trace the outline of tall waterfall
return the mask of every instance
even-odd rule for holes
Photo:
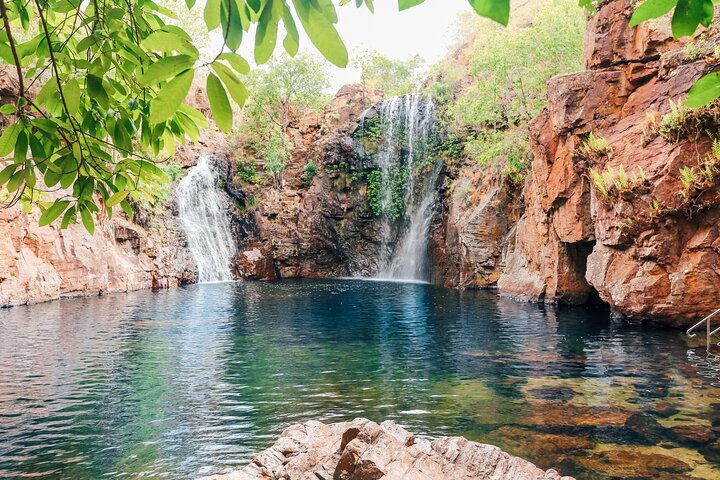
[[[382,185],[381,208],[385,215],[380,260],[382,266],[377,277],[402,280],[425,281],[429,279],[428,250],[430,231],[438,198],[436,185],[442,164],[432,156],[435,145],[434,116],[434,105],[430,98],[417,94],[388,98],[376,106],[381,126],[381,142],[376,161],[382,173]]]
[[[182,228],[186,236],[189,249],[197,265],[199,272],[199,281],[203,283],[208,282],[231,281],[233,277],[230,268],[230,260],[235,253],[235,244],[230,230],[229,207],[217,190],[218,179],[212,167],[212,159],[207,156],[200,156],[196,165],[179,183],[176,191],[179,207],[179,217]]]

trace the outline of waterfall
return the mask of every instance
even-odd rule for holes
[[[235,244],[230,230],[229,207],[219,192],[217,186],[218,180],[212,167],[212,159],[207,156],[200,156],[197,163],[179,183],[176,190],[181,226],[186,236],[188,247],[197,265],[199,273],[199,283],[234,280],[230,268],[230,260],[235,253]]]
[[[381,140],[377,156],[377,164],[381,172],[382,194],[380,200],[383,216],[379,278],[418,281],[427,281],[429,277],[428,250],[430,231],[438,198],[436,186],[442,164],[434,158],[433,151],[436,144],[434,125],[434,105],[430,98],[417,94],[388,98],[375,107],[380,118]]]

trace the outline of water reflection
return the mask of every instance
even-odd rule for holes
[[[656,478],[665,470],[698,478],[720,478],[716,425],[720,425],[717,395],[718,361],[687,347],[678,332],[646,329],[608,321],[605,313],[581,309],[555,309],[501,299],[487,292],[459,292],[426,285],[346,280],[199,285],[172,291],[148,292],[55,302],[0,311],[0,476],[61,478],[138,477],[183,478],[234,469],[272,441],[286,425],[310,419],[337,421],[364,415],[377,420],[392,418],[414,431],[435,435],[454,434],[498,444],[545,467],[558,466],[579,478]]]

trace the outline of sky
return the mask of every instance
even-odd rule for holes
[[[419,54],[428,64],[435,63],[446,55],[451,44],[458,14],[464,11],[469,12],[473,10],[466,0],[427,0],[420,5],[398,13],[397,0],[379,0],[375,3],[375,13],[371,14],[366,7],[356,8],[353,2],[337,9],[339,20],[337,28],[347,47],[352,61],[353,56],[363,50],[375,50],[388,57],[405,60]],[[333,90],[347,83],[358,82],[360,75],[359,71],[351,67],[344,69],[333,67],[331,71]],[[308,39],[304,45],[312,47]]]
[[[435,63],[446,55],[452,42],[458,15],[462,12],[472,12],[472,8],[466,0],[427,0],[420,5],[398,13],[398,0],[376,0],[374,15],[364,5],[356,9],[354,0],[341,7],[336,7],[339,21],[336,27],[348,49],[351,64],[355,55],[365,50],[374,50],[390,58],[406,60],[418,54],[429,65]],[[331,89],[334,94],[343,84],[359,82],[360,71],[350,65],[343,69],[330,65]],[[253,37],[252,32],[244,40],[239,52],[247,59],[253,61],[253,41],[247,41]],[[319,54],[301,28],[301,52]],[[285,35],[281,25],[275,54],[282,52],[282,40]],[[213,43],[223,43],[217,30]]]

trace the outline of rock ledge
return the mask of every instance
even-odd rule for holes
[[[273,446],[258,455],[243,469],[229,474],[206,477],[202,480],[380,480],[424,480],[435,479],[458,480],[575,480],[571,477],[562,476],[554,470],[543,471],[528,461],[509,455],[497,447],[469,441],[460,437],[445,437],[432,441],[417,439],[410,433],[390,420],[379,424],[366,419],[358,419],[348,422],[328,425],[315,421],[288,427]]]

